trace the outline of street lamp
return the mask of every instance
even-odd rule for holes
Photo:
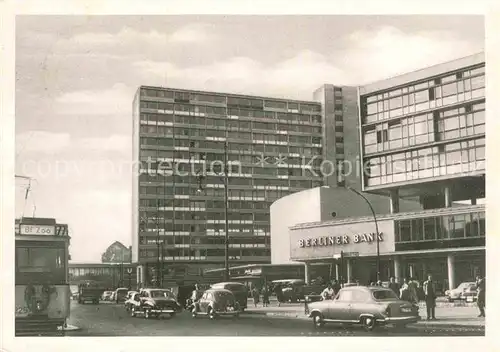
[[[350,187],[347,187],[347,189],[355,193],[366,201],[372,213],[375,225],[376,231],[376,261],[377,273],[376,275],[377,279],[377,283],[380,279],[380,254],[379,239],[379,235],[378,224],[375,212],[370,202],[369,201],[362,193],[355,189]]]
[[[226,140],[224,143],[224,164],[223,173],[218,176],[224,176],[220,178],[224,185],[224,195],[225,233],[225,254],[224,269],[224,280],[228,282],[230,278],[229,271],[229,237],[228,214],[229,201],[228,190],[228,183],[229,179],[228,175],[229,171],[228,164],[228,144]],[[198,192],[201,192],[203,189],[202,181],[204,176],[198,174],[198,184],[199,182]]]

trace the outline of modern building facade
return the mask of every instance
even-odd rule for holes
[[[331,131],[331,125],[338,120],[334,140],[337,146],[336,152],[341,156],[342,118],[347,111],[355,121],[357,111],[355,100],[345,101],[342,88],[332,88],[338,108],[336,120],[324,117],[321,102],[291,100],[142,86],[134,98],[133,159],[140,166],[133,178],[133,262],[139,264],[138,280],[148,283],[159,279],[157,272],[163,270],[162,281],[189,284],[201,280],[203,270],[222,267],[224,262],[224,184],[219,175],[225,159],[225,143],[230,170],[228,186],[229,194],[229,258],[231,266],[270,263],[270,225],[269,206],[275,200],[292,193],[322,185],[329,179],[320,172],[322,161],[328,157],[324,146],[326,142],[325,131]],[[204,173],[203,186],[198,183],[200,173]]]
[[[400,279],[412,276],[422,280],[430,273],[445,289],[456,287],[461,281],[472,280],[477,273],[485,274],[485,206],[477,201],[485,199],[485,61],[482,53],[359,87],[360,158],[363,165],[362,190],[367,193],[388,196],[391,202],[388,214],[378,216],[378,237],[373,216],[298,224],[290,229],[290,260],[304,262],[308,265],[319,262],[337,262],[340,252],[347,255],[341,274],[349,280],[375,281],[377,257],[381,264],[381,278],[387,280],[390,275]],[[418,198],[423,210],[415,212],[402,212],[401,200]],[[379,247],[378,256],[376,250],[377,238]]]
[[[137,289],[137,266],[130,263],[72,263],[69,263],[69,275],[70,285],[75,286],[90,280],[98,282],[103,287],[113,290],[120,287],[129,287],[133,289]]]

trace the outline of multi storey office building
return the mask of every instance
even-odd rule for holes
[[[337,264],[337,274],[348,280],[359,280],[364,283],[394,276],[400,280],[404,277],[415,277],[424,281],[427,274],[432,274],[442,290],[455,287],[461,282],[474,280],[475,275],[485,271],[485,206],[477,201],[485,198],[485,61],[482,53],[359,87],[359,115],[360,155],[363,166],[362,189],[366,193],[389,196],[389,213],[377,215],[378,225],[372,216],[296,224],[290,228],[290,260],[306,262],[306,274],[308,265],[322,263]],[[419,199],[422,210],[410,211],[401,207],[402,200]],[[333,259],[342,253],[350,254],[339,269],[339,261]]]
[[[138,90],[134,100],[133,153],[135,161],[141,165],[133,177],[133,228],[136,234],[133,239],[133,262],[139,264],[138,280],[146,284],[158,280],[188,284],[201,280],[202,269],[222,267],[224,262],[224,183],[219,174],[222,170],[226,155],[230,165],[228,186],[229,196],[229,265],[269,263],[270,259],[269,220],[269,205],[278,198],[302,190],[323,185],[323,177],[317,172],[323,156],[323,122],[320,102],[301,101],[143,86]],[[156,271],[163,266],[163,275],[158,277]],[[199,183],[198,174],[204,174],[203,183]]]

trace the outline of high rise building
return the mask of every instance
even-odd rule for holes
[[[163,282],[181,282],[188,284],[199,280],[203,269],[222,267],[224,263],[224,183],[220,176],[226,155],[230,166],[228,187],[229,195],[229,265],[270,263],[270,239],[269,206],[275,200],[291,193],[323,185],[323,178],[318,170],[323,157],[324,129],[321,104],[313,101],[302,101],[142,86],[138,90],[134,100],[133,137],[133,158],[140,166],[133,175],[133,261],[139,264],[139,280],[146,284],[155,279],[160,280],[157,274],[159,268],[163,267]],[[204,174],[201,183],[198,174]]]

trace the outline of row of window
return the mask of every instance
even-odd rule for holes
[[[229,121],[227,116],[237,116],[244,119],[266,119],[277,120],[286,123],[311,124],[317,124],[321,123],[321,117],[310,111],[304,111],[300,113],[297,111],[284,113],[280,112],[257,110],[252,110],[237,108],[230,108],[195,105],[171,104],[167,103],[143,101],[141,104],[141,120],[146,120],[156,123],[168,122],[180,124],[194,124],[205,125],[205,121],[208,126],[210,120],[214,120],[224,122]]]
[[[401,220],[395,221],[395,243],[406,242],[430,241],[441,240],[447,240],[468,238],[481,237],[485,236],[485,212],[475,212],[475,213],[425,218]]]
[[[433,142],[477,135],[485,133],[485,103],[479,103],[458,108],[410,117],[397,120],[375,126],[370,126],[365,130],[364,139],[364,150],[366,154]]]
[[[485,138],[458,143],[454,143],[443,146],[428,148],[410,152],[393,154],[391,155],[367,159],[366,179],[369,186],[440,176],[450,175],[460,173],[466,173],[485,170]]]
[[[180,260],[193,259],[210,259],[210,257],[224,257],[225,254],[224,249],[201,249],[179,248],[171,249],[173,248],[164,248],[163,255],[167,260],[171,258]],[[270,256],[270,249],[266,248],[238,249],[234,248],[230,248],[228,252],[230,259],[239,259],[242,257],[266,257]],[[158,257],[158,252],[155,248],[150,250],[140,250],[139,253],[140,258],[147,258]]]
[[[193,151],[177,151],[167,150],[175,147],[194,148],[201,148],[201,146],[207,146],[207,141],[180,140],[176,139],[141,137],[141,155],[146,158],[150,156],[154,158],[169,158],[193,160],[222,160],[223,154],[223,149],[214,149],[220,152],[208,152],[208,153]],[[271,154],[279,154],[283,155],[290,154],[296,154],[307,157],[322,154],[322,148],[316,147],[284,145],[258,144],[254,145],[247,143],[238,143],[228,142],[228,159],[234,161],[241,161],[241,163],[252,163],[253,157],[248,155],[254,150],[260,154],[264,152],[270,154],[265,157],[271,157]],[[221,147],[221,142],[216,144],[208,144],[212,149]],[[249,158],[252,160],[246,161],[242,158]],[[243,150],[245,154],[241,154]]]
[[[190,224],[184,224],[168,222],[164,224],[159,222],[157,228],[156,223],[145,226],[141,222],[141,229],[146,234],[154,236],[150,238],[157,238],[158,231],[163,229],[168,232],[179,233],[183,232],[212,234],[216,237],[224,233],[225,228],[225,224],[221,223],[211,224],[202,223]],[[230,224],[229,231],[230,234],[242,234],[246,236],[254,236],[257,234],[269,235],[270,229],[270,224],[232,224]],[[140,236],[144,238],[148,236]]]
[[[172,91],[172,90],[148,88],[141,88],[141,96],[165,98],[180,101],[186,101],[214,103],[250,107],[263,109],[265,107],[277,109],[284,109],[308,111],[319,111],[320,107],[316,104],[296,102],[292,101],[275,100],[258,98],[229,96],[216,94],[192,92]]]
[[[427,89],[441,84],[445,84],[472,77],[485,74],[485,68],[484,64],[477,67],[464,69],[458,72],[450,73],[445,74],[440,77],[436,77],[423,82],[416,83],[416,84],[400,88],[397,88],[386,92],[373,95],[365,97],[366,102],[370,103],[385,99],[403,95],[409,92],[412,92]]]
[[[171,211],[163,211],[160,213],[152,213],[146,218],[148,223],[157,223],[170,222],[174,219],[179,220],[224,220],[225,216],[224,212],[218,211],[213,212],[207,211],[182,211],[176,210],[175,212]],[[255,213],[251,212],[251,209],[247,212],[237,209],[229,208],[228,213],[228,220],[241,220],[248,221],[252,220],[259,221],[269,221],[269,213]],[[145,219],[143,223],[147,223]]]
[[[485,75],[475,77],[471,79],[457,82],[438,87],[434,87],[399,97],[389,99],[375,103],[367,104],[363,113],[365,123],[373,122],[396,117],[430,109],[437,108],[474,99],[485,97]]]
[[[209,236],[205,237],[193,236],[162,236],[158,241],[158,238],[141,236],[138,242],[142,245],[153,245],[162,244],[167,246],[171,246],[175,244],[182,245],[225,245],[225,236]],[[253,236],[245,236],[246,237],[240,236],[229,236],[229,243],[232,245],[268,245],[270,240],[269,237]]]
[[[254,133],[253,135],[249,133],[239,132],[211,131],[207,130],[185,130],[175,135],[175,137],[181,137],[181,139],[176,139],[176,143],[180,143],[187,147],[192,143],[198,142],[198,144],[203,145],[211,142],[202,140],[188,140],[182,137],[214,137],[238,139],[242,139],[248,141],[242,144],[261,143],[264,141],[275,143],[279,142],[286,143],[313,144],[321,144],[322,136],[310,136],[281,134],[277,133],[272,134]],[[155,126],[141,126],[140,130],[141,134],[171,137],[163,143],[169,144],[173,136],[174,138],[173,127]],[[219,142],[215,146],[223,145],[223,142]],[[213,144],[210,146],[204,148],[215,148]],[[188,132],[188,135],[182,134],[184,132]]]

